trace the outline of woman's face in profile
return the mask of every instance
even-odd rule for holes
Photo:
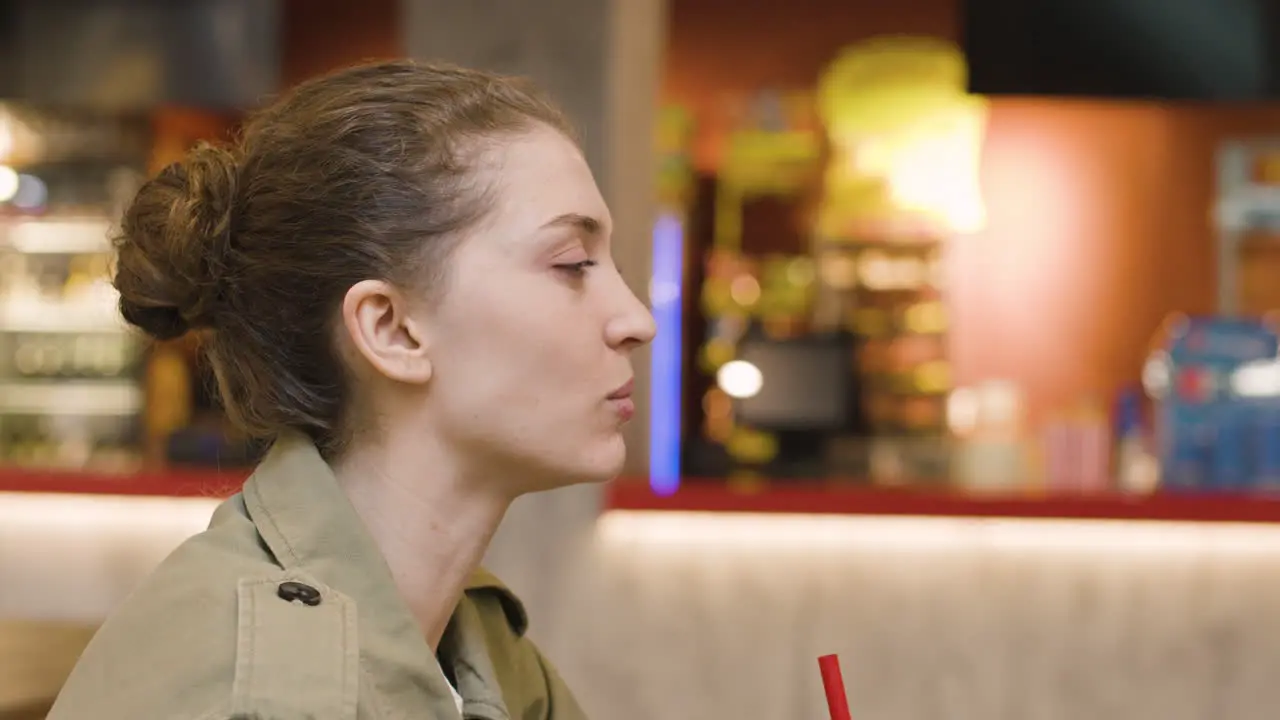
[[[432,372],[427,394],[428,413],[443,439],[506,475],[512,470],[528,490],[576,482],[608,479],[620,472],[626,455],[621,430],[635,406],[626,397],[632,376],[631,351],[652,339],[655,331],[653,316],[623,281],[611,256],[612,224],[608,208],[579,149],[559,132],[543,128],[503,141],[492,150],[485,179],[494,185],[494,211],[452,253],[445,290],[426,312]]]

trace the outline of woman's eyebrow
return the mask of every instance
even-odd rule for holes
[[[542,229],[558,227],[569,227],[577,229],[590,236],[597,236],[601,234],[603,223],[598,219],[578,213],[566,213],[557,216],[542,225]]]

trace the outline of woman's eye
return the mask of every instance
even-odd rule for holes
[[[598,265],[598,262],[594,260],[584,260],[579,262],[564,264],[560,264],[553,266],[557,269],[570,274],[580,276],[585,274],[587,269]]]

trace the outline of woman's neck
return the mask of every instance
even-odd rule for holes
[[[463,593],[469,576],[478,567],[512,499],[495,492],[491,483],[472,482],[440,453],[419,439],[397,443],[391,440],[374,447],[351,448],[334,467],[335,475],[388,563],[401,595],[418,622],[428,643],[435,650]]]

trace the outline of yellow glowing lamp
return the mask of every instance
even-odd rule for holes
[[[848,234],[848,229],[902,215],[924,217],[944,232],[971,232],[980,228],[985,218],[978,177],[980,154],[986,119],[984,99],[966,93],[967,66],[959,47],[941,39],[917,37],[884,37],[854,45],[843,51],[825,72],[818,86],[817,107],[830,139],[831,154],[819,218],[819,235],[835,238]]]

